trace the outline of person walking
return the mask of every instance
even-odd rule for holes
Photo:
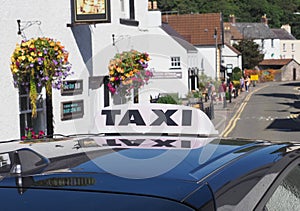
[[[213,96],[215,92],[215,87],[213,83],[212,82],[211,80],[208,85],[208,89],[207,87],[208,93],[208,99],[209,99],[213,100]]]
[[[250,85],[251,81],[249,76],[247,76],[245,82],[246,88],[246,92],[250,91],[249,90]]]
[[[241,77],[240,80],[240,91],[244,91],[245,89],[245,82],[244,77]]]
[[[222,102],[224,101],[226,90],[226,85],[224,81],[220,84],[220,85],[218,89],[219,101]]]
[[[232,82],[230,79],[229,84],[229,103],[233,102],[232,101],[232,95],[233,87],[234,87]]]

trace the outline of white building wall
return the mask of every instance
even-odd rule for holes
[[[50,37],[61,42],[69,53],[69,60],[72,65],[73,75],[67,78],[71,80],[83,79],[83,93],[79,95],[67,96],[61,96],[60,90],[53,90],[54,134],[63,134],[88,133],[93,123],[93,116],[96,111],[103,106],[103,85],[97,89],[89,89],[88,81],[90,76],[103,76],[108,74],[108,61],[118,52],[134,49],[148,52],[152,60],[149,63],[149,67],[153,67],[155,71],[175,71],[170,69],[170,56],[180,56],[182,64],[182,69],[177,71],[182,72],[182,79],[153,79],[150,84],[140,91],[142,92],[147,88],[168,92],[178,92],[180,96],[184,97],[187,92],[187,84],[188,79],[187,70],[187,52],[179,44],[169,37],[158,27],[160,22],[160,13],[147,10],[148,1],[135,0],[135,19],[139,21],[139,27],[120,25],[120,18],[129,18],[129,0],[124,0],[124,11],[122,11],[122,0],[119,1],[111,0],[111,23],[104,23],[95,25],[83,25],[71,27],[66,27],[67,23],[71,23],[71,8],[70,1],[52,0],[44,0],[42,1],[30,0],[25,1],[19,0],[13,1],[5,1],[1,2],[0,13],[1,13],[0,26],[2,38],[0,41],[0,62],[2,69],[0,72],[1,83],[0,84],[0,94],[2,101],[0,105],[2,113],[0,117],[1,129],[0,140],[17,139],[20,137],[19,114],[19,101],[18,90],[13,87],[12,75],[10,71],[10,57],[13,52],[15,45],[21,41],[22,37],[17,34],[17,18],[23,22],[28,21],[39,21],[40,25],[34,24],[23,31],[27,39],[41,37]],[[84,100],[84,114],[83,118],[64,121],[61,120],[61,102],[71,101],[72,100]],[[149,100],[149,95],[145,95],[141,94],[141,102]],[[207,71],[211,68],[209,62],[204,62]],[[112,34],[115,34],[115,46],[113,46]]]
[[[224,48],[222,50],[222,58],[224,62],[223,65],[226,67],[227,64],[232,64],[233,68],[237,67],[241,69],[242,69],[242,56],[237,54],[228,47],[229,46],[224,45]]]
[[[280,58],[285,59],[292,58],[299,63],[300,63],[300,40],[280,40]]]
[[[259,45],[261,50],[264,55],[264,59],[279,59],[280,57],[280,40],[278,39],[270,39],[263,39],[265,40],[260,39],[256,39],[253,41]],[[271,43],[273,42],[273,44]]]
[[[215,79],[216,75],[216,51],[214,47],[197,47],[198,51],[198,56],[201,69],[203,69],[203,73],[208,76],[209,76],[213,79]]]

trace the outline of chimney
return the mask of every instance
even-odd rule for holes
[[[265,23],[263,24],[268,25],[268,20],[266,14],[264,14],[261,18],[261,23]]]
[[[234,14],[230,14],[229,17],[230,23],[235,24],[236,23],[236,19]]]
[[[288,24],[284,24],[286,25],[282,25],[281,28],[281,29],[285,29],[287,32],[291,34],[291,26]]]

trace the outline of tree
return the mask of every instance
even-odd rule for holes
[[[265,55],[261,53],[259,49],[259,45],[253,41],[251,40],[242,40],[237,44],[233,44],[233,48],[234,47],[242,53],[242,57],[243,69],[252,69],[256,66],[263,60],[264,56]]]

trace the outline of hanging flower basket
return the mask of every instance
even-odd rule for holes
[[[71,74],[71,65],[68,60],[68,53],[65,49],[61,44],[61,43],[50,38],[36,38],[38,39],[23,40],[21,44],[17,44],[15,49],[11,57],[11,69],[14,79],[15,87],[20,88],[24,88],[29,91],[29,95],[31,102],[32,116],[36,117],[37,114],[36,109],[36,103],[38,95],[38,90],[45,86],[47,95],[51,95],[52,88],[60,89],[62,85],[62,81]]]
[[[141,53],[135,50],[131,50],[116,54],[114,58],[110,60],[109,67],[109,80],[108,87],[111,93],[119,95],[123,97],[126,96],[130,96],[132,89],[137,89],[143,86],[148,83],[149,79],[154,75],[150,70],[147,70],[148,65],[148,61],[150,60],[148,53]]]

